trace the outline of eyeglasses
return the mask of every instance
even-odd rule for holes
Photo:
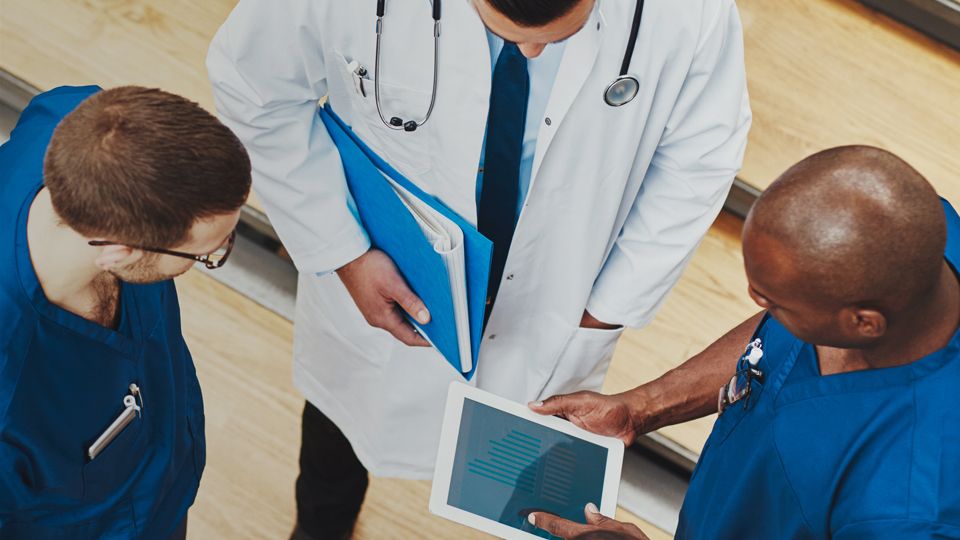
[[[227,239],[226,243],[212,253],[201,255],[197,255],[165,249],[134,245],[130,245],[112,241],[108,241],[96,240],[87,242],[91,246],[98,247],[116,245],[125,245],[129,247],[143,251],[189,259],[201,263],[208,269],[213,270],[224,266],[232,251],[236,240],[236,230],[234,230]]]

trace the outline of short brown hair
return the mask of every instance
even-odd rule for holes
[[[156,89],[127,86],[102,91],[88,98],[62,120],[54,132],[44,161],[44,182],[49,191],[55,211],[66,225],[88,238],[101,238],[136,245],[171,247],[186,241],[190,230],[197,220],[236,211],[246,200],[251,184],[251,167],[248,155],[238,138],[215,117],[190,100]]]

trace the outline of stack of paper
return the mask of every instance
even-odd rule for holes
[[[417,222],[428,241],[441,257],[446,267],[451,289],[458,344],[460,352],[460,370],[464,372],[472,371],[472,356],[468,304],[466,286],[466,272],[463,233],[459,226],[408,191],[390,178],[385,176],[399,196],[404,205]],[[421,334],[433,344],[428,332],[421,328]],[[421,327],[415,320],[410,319],[416,326]]]

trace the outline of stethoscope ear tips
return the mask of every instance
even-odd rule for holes
[[[389,125],[395,128],[400,128],[402,127],[404,131],[409,132],[416,131],[419,125],[416,121],[410,121],[404,122],[401,118],[397,117],[392,117],[389,122]]]

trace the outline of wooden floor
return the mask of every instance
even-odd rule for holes
[[[285,539],[295,518],[293,495],[300,435],[299,421],[303,400],[291,385],[292,324],[205,275],[193,271],[177,280],[185,334],[196,364],[204,394],[208,448],[207,465],[197,503],[191,511],[188,537],[192,540],[223,539]],[[443,539],[482,539],[488,536],[431,515],[427,509],[430,483],[374,478],[354,537],[359,540],[430,538]],[[637,523],[655,540],[669,538],[667,534],[622,511],[619,518]]]
[[[948,200],[960,202],[960,54],[852,0],[737,0],[745,27],[747,72],[754,120],[741,178],[763,190],[786,168],[813,152],[830,147],[855,143],[876,145],[894,151],[923,173]]]

